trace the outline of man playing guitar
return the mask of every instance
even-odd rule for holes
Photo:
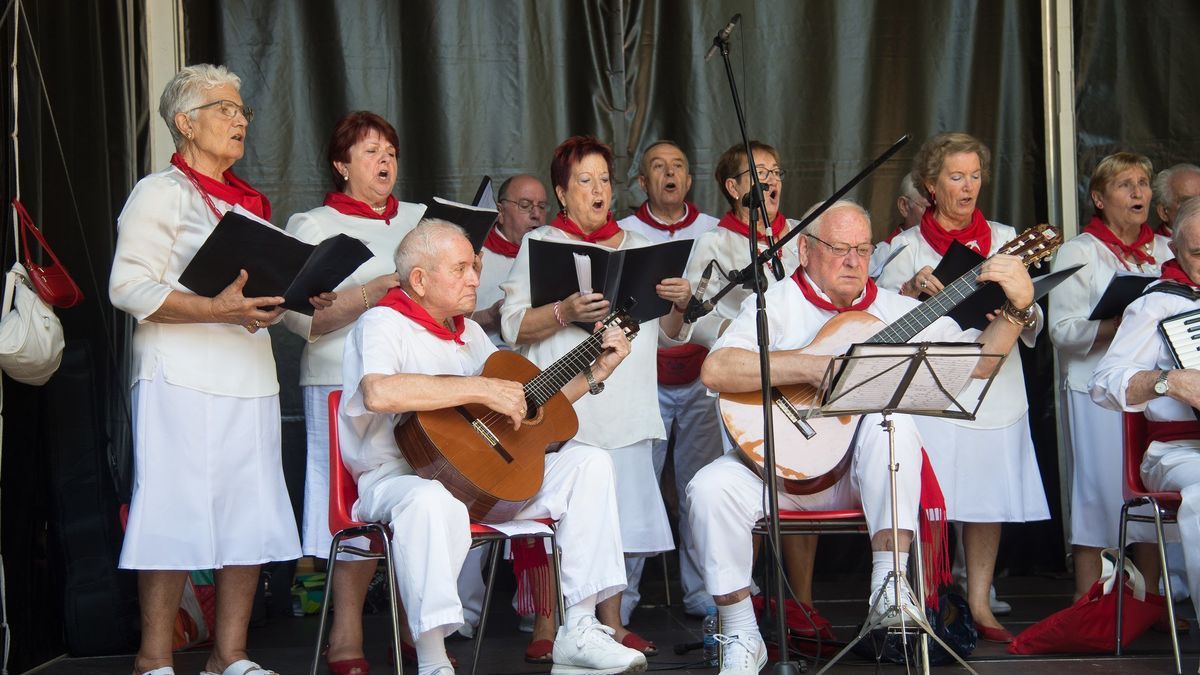
[[[858,310],[889,324],[920,303],[879,287],[867,277],[872,247],[869,215],[856,203],[841,200],[813,222],[799,238],[800,267],[792,278],[772,286],[766,293],[770,327],[772,382],[777,385],[804,384],[819,386],[832,357],[803,351],[827,321],[845,311]],[[753,557],[751,528],[764,514],[763,480],[734,455],[725,455],[698,472],[687,488],[690,515],[708,591],[714,596],[722,621],[724,649],[721,675],[757,673],[766,662],[766,651],[753,614],[749,593]],[[811,495],[780,495],[781,508],[801,510],[864,508],[874,552],[870,600],[873,607],[880,593],[886,593],[883,613],[897,602],[882,581],[893,567],[888,468],[888,440],[878,415],[866,415],[858,429],[851,470],[833,486]],[[1033,302],[1033,285],[1023,263],[1015,256],[997,255],[983,263],[980,282],[997,282],[1009,300],[984,332],[961,330],[950,318],[939,318],[915,337],[914,341],[977,341],[985,354],[1006,354],[1019,336],[1024,315]],[[702,381],[714,392],[747,392],[760,388],[755,299],[746,298],[739,314],[715,344],[702,369]],[[897,463],[897,492],[900,551],[907,551],[916,527],[922,463],[921,442],[911,418],[894,414]],[[973,375],[986,378],[997,365],[996,359],[982,359]],[[900,575],[906,572],[908,555],[902,552]],[[900,603],[916,604],[912,597],[901,597]]]
[[[464,622],[455,582],[470,545],[468,509],[439,482],[419,478],[398,449],[393,433],[394,426],[412,413],[478,403],[496,412],[497,424],[520,426],[527,416],[525,391],[521,383],[478,376],[486,359],[497,349],[477,323],[464,317],[474,310],[479,277],[474,265],[474,249],[459,227],[443,221],[425,220],[402,240],[395,255],[401,287],[389,292],[379,304],[361,315],[347,339],[343,364],[344,395],[338,416],[343,461],[358,483],[359,497],[352,511],[356,519],[389,522],[393,533],[392,546],[397,559],[397,583],[415,641],[421,675],[453,673],[442,640]],[[558,518],[557,540],[563,551],[561,575],[565,604],[565,627],[560,630],[553,649],[554,672],[609,673],[644,670],[647,662],[641,653],[618,644],[595,618],[595,604],[619,592],[626,584],[611,461],[605,452],[569,440],[560,451],[546,456],[542,488],[518,514],[517,518]],[[610,375],[631,349],[625,334],[615,327],[603,332],[603,350],[589,369],[566,384],[561,390],[571,402],[594,390]]]

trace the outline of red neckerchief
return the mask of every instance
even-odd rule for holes
[[[665,224],[656,219],[652,214],[649,207],[649,201],[647,200],[635,211],[634,215],[640,220],[646,224],[656,229],[672,234],[693,224],[696,220],[699,214],[699,210],[693,203],[685,202],[685,213],[683,218],[678,222],[671,224]]]
[[[444,324],[435,320],[426,309],[417,303],[401,288],[396,287],[389,290],[376,305],[393,309],[429,331],[433,335],[444,340],[451,340],[460,345],[465,344],[461,338],[465,328],[465,319],[463,315],[453,317],[454,330],[447,329]]]
[[[865,290],[862,300],[849,306],[842,308],[838,307],[818,294],[816,290],[810,286],[802,267],[797,267],[793,274],[792,278],[800,289],[807,300],[819,309],[840,313],[848,311],[864,311],[876,300],[878,289],[873,279],[867,278]]]
[[[1169,239],[1173,236],[1172,228],[1169,223],[1162,223],[1154,230],[1156,234],[1163,236]]]
[[[1161,270],[1160,278],[1164,280],[1176,282],[1187,285],[1193,288],[1200,288],[1200,283],[1195,282],[1188,277],[1176,259],[1172,259],[1163,263]]]
[[[578,224],[566,216],[565,211],[560,211],[558,215],[548,224],[565,232],[576,236],[589,243],[596,243],[606,240],[615,236],[621,231],[610,210],[607,222],[596,230],[590,233],[584,233]]]
[[[1091,235],[1107,246],[1124,266],[1128,269],[1127,260],[1131,259],[1137,263],[1153,265],[1156,261],[1152,254],[1147,252],[1147,248],[1152,251],[1154,233],[1147,224],[1142,223],[1137,238],[1132,244],[1128,245],[1121,241],[1111,229],[1096,215],[1084,226],[1083,232]]]
[[[989,225],[978,208],[974,210],[969,225],[961,230],[950,231],[945,229],[936,219],[934,215],[934,208],[931,206],[924,211],[919,227],[921,234],[939,256],[944,256],[953,241],[957,241],[985,257],[989,257],[991,242],[991,230]]]
[[[519,244],[511,242],[501,234],[497,225],[493,224],[486,237],[482,245],[486,249],[507,258],[515,258],[520,248]]]
[[[904,224],[902,223],[897,225],[893,231],[884,239],[883,243],[887,243],[890,244],[894,238],[901,234],[904,230]]]
[[[216,217],[220,219],[222,215],[211,201],[210,195],[232,205],[240,205],[248,211],[265,220],[270,220],[271,210],[269,199],[229,170],[223,172],[224,184],[194,170],[178,152],[172,155],[170,162],[189,178],[197,188]]]
[[[730,211],[723,215],[718,224],[719,226],[737,233],[744,237],[749,237],[749,225],[736,217],[732,211]],[[786,219],[781,212],[778,212],[771,224],[772,237],[777,240],[781,237],[786,223]],[[766,241],[766,236],[761,230],[757,233],[759,241]]]
[[[323,204],[345,215],[371,219],[384,220],[386,225],[390,225],[390,220],[395,217],[398,212],[398,201],[393,195],[388,195],[383,212],[377,212],[369,205],[342,192],[331,192],[326,194]]]

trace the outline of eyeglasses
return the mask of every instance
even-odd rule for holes
[[[807,236],[823,244],[829,248],[834,256],[841,257],[847,256],[851,250],[855,250],[860,257],[867,258],[871,256],[875,248],[874,244],[868,243],[859,244],[855,246],[845,243],[831,244],[811,234],[805,234]]]
[[[499,199],[501,203],[506,202],[515,205],[518,210],[524,213],[530,213],[535,207],[542,212],[546,212],[548,207],[548,202],[544,201],[535,202],[528,199],[513,200],[507,199]]]
[[[221,99],[191,109],[185,112],[190,113],[199,110],[219,105],[218,110],[222,117],[229,119],[234,119],[237,113],[241,112],[248,124],[254,117],[255,113],[253,109],[247,106],[238,104],[232,101],[225,99]]]
[[[779,168],[772,170],[767,169],[761,166],[757,166],[757,175],[760,182],[766,182],[773,173],[780,181],[783,181],[787,173],[786,169]],[[734,177],[739,177],[748,173],[749,173],[750,169],[748,168]]]

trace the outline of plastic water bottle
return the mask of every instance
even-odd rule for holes
[[[717,608],[711,605],[706,607],[706,615],[702,623],[704,658],[705,664],[711,666],[719,666],[718,655],[718,645],[716,639],[716,635],[718,632],[718,621]]]

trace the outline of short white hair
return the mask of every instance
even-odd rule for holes
[[[1152,184],[1153,194],[1160,204],[1169,207],[1178,207],[1178,197],[1174,192],[1171,185],[1171,181],[1176,174],[1190,172],[1200,175],[1200,167],[1190,163],[1179,163],[1161,171],[1155,177]]]
[[[173,120],[178,113],[187,113],[191,119],[195,119],[195,108],[205,103],[204,99],[206,92],[221,86],[230,86],[240,92],[240,78],[222,65],[198,64],[182,68],[168,83],[161,94],[159,105],[159,113],[167,125],[177,149],[181,147],[184,137]]]
[[[402,239],[395,252],[394,261],[401,283],[407,288],[409,276],[414,268],[433,269],[449,235],[455,235],[467,238],[465,230],[459,226],[446,220],[431,218],[425,218],[420,221],[417,226]]]
[[[918,189],[913,180],[912,172],[908,172],[902,176],[899,186],[899,195],[905,198],[911,202],[919,200],[926,200],[925,195]]]
[[[1175,245],[1177,250],[1182,246],[1182,238],[1181,234],[1186,226],[1194,220],[1200,219],[1200,196],[1187,198],[1180,204],[1176,212],[1172,232],[1172,241]]]
[[[871,225],[871,218],[869,213],[859,204],[852,200],[846,199],[842,199],[835,202],[818,217],[808,224],[803,230],[803,234],[817,236],[819,228],[829,213],[837,209],[848,208],[856,212],[864,218],[869,230]],[[818,208],[824,202],[818,202],[809,208],[805,213],[802,219],[806,218]]]

